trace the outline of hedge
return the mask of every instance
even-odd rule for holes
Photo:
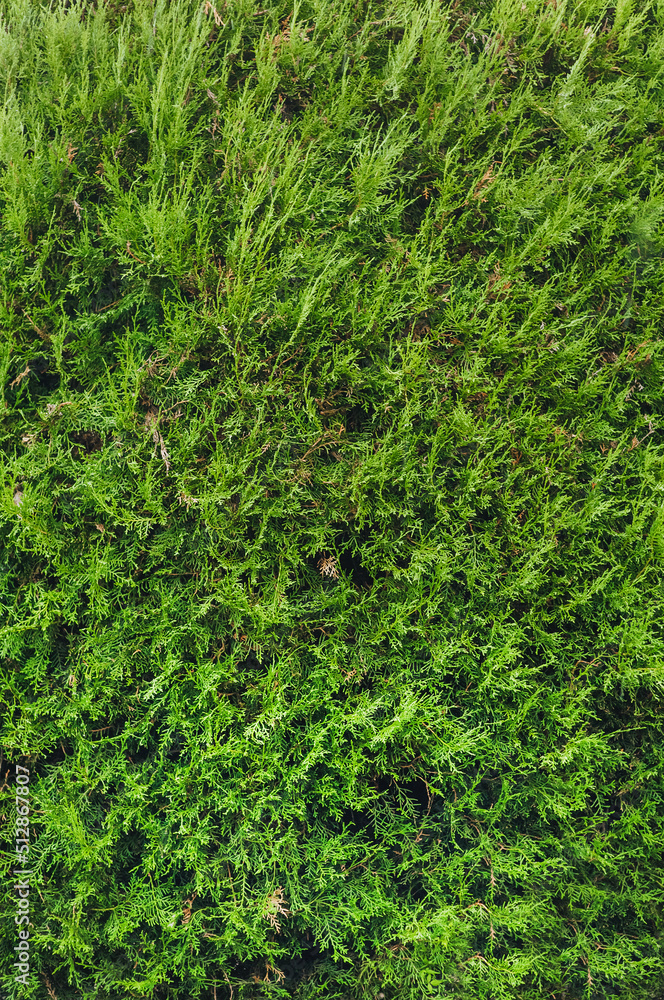
[[[664,8],[661,2],[585,0],[343,0],[85,3],[0,0],[0,68],[6,96],[0,120],[0,632],[2,868],[0,988],[7,1000],[260,999],[656,1000],[664,995],[664,728],[664,444],[662,436],[664,356]],[[29,775],[30,970],[16,982],[16,765]]]

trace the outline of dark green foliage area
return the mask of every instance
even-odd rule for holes
[[[664,6],[639,0],[303,1],[74,4],[0,1],[0,67],[5,95],[0,127],[0,629],[3,873],[0,987],[4,998],[201,1000],[239,998],[659,1000],[664,994],[664,665],[663,291],[664,287]],[[15,763],[30,767],[31,985],[15,984]]]

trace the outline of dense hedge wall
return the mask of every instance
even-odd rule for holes
[[[536,0],[260,3],[129,2],[126,6],[0,1],[0,68],[6,95],[0,123],[0,567],[3,873],[0,986],[5,997],[185,1000],[272,997],[414,1000],[443,997],[656,1000],[664,995],[663,565],[664,11],[661,2]],[[15,764],[30,769],[31,960],[28,987],[14,982]]]

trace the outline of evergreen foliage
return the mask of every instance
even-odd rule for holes
[[[663,556],[664,6],[655,0],[387,0],[302,0],[296,4],[151,0],[98,4],[0,0],[0,67],[5,95],[0,126],[0,499],[3,878],[0,987],[6,1000],[298,998],[656,1000],[664,995]],[[18,761],[31,768],[31,986],[14,983],[14,766]]]

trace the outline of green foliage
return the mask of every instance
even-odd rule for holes
[[[295,6],[189,0],[97,4],[0,1],[0,66],[6,96],[0,122],[1,626],[4,873],[13,865],[14,761],[31,767],[32,956],[29,988],[13,983],[15,891],[7,874],[1,905],[2,995],[47,998],[287,998],[654,1000],[663,995],[664,516],[663,512],[664,8],[653,1],[480,0],[476,2],[305,0]]]

